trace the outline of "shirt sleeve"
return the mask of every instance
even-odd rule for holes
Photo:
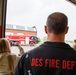
[[[27,75],[27,72],[25,66],[25,60],[26,54],[23,54],[19,60],[14,72],[14,75]]]

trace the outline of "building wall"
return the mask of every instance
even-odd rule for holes
[[[25,35],[32,35],[37,36],[37,32],[31,31],[22,30],[10,29],[6,29],[6,32],[12,32],[14,34],[12,35],[17,35],[17,33],[21,33]]]

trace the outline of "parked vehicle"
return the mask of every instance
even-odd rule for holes
[[[40,42],[40,39],[39,38],[35,36],[31,36],[21,35],[7,35],[6,37],[9,41],[12,47],[13,46],[17,46],[19,44],[24,45],[28,45],[33,46],[39,42]]]

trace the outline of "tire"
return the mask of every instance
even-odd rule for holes
[[[36,44],[34,42],[30,42],[29,44],[30,46],[34,46]]]
[[[18,46],[18,41],[13,41],[11,42],[12,46]]]

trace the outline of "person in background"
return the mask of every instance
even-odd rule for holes
[[[44,42],[44,43],[37,47],[29,51],[22,55],[22,56],[19,61],[14,73],[14,75],[76,75],[76,51],[74,51],[74,50],[70,45],[65,43],[65,36],[68,32],[69,27],[68,26],[68,17],[63,13],[59,12],[55,12],[51,14],[50,14],[47,19],[45,27],[45,32],[47,35],[47,41]]]
[[[25,53],[23,48],[22,48],[20,44],[18,44],[18,48],[20,52],[19,56],[21,56]]]
[[[13,75],[14,70],[18,62],[19,58],[19,56],[18,58],[15,54],[11,53],[11,51],[10,46],[11,48],[10,44],[6,38],[0,38],[0,75]]]
[[[73,47],[76,52],[76,38],[73,43]]]

